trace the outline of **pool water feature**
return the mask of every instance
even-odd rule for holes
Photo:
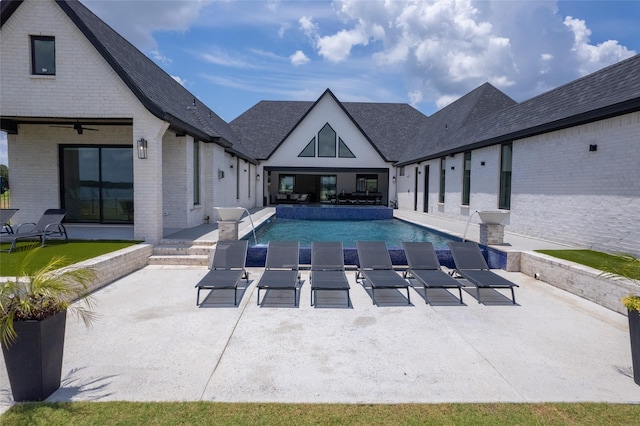
[[[404,241],[430,241],[436,249],[447,249],[447,243],[451,241],[459,241],[459,239],[433,230],[396,219],[376,220],[314,220],[288,219],[277,217],[269,220],[256,230],[257,245],[264,245],[273,240],[291,240],[300,242],[301,247],[310,247],[313,241],[342,241],[345,248],[355,248],[357,241],[385,241],[389,248],[401,248]]]

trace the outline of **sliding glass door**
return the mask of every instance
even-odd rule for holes
[[[60,150],[62,206],[69,210],[65,219],[70,222],[117,223],[133,223],[133,151],[131,146],[61,146]]]

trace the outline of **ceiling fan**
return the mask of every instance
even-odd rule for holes
[[[84,127],[78,122],[71,126],[52,125],[49,127],[68,128],[73,128],[79,135],[83,134],[84,129],[85,130],[94,131],[99,131],[99,129]]]

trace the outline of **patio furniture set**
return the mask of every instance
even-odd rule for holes
[[[406,289],[407,303],[411,304],[409,287],[415,287],[411,280],[424,288],[425,302],[429,304],[428,289],[458,289],[460,304],[463,304],[462,289],[467,285],[462,279],[475,286],[478,303],[482,303],[479,289],[510,289],[512,303],[516,304],[514,290],[518,285],[504,278],[490,270],[478,245],[473,242],[450,242],[449,246],[456,268],[449,274],[441,269],[434,247],[430,242],[403,242],[408,265],[406,271],[398,271],[394,269],[385,241],[358,241],[356,245],[359,264],[356,274],[356,281],[371,288],[371,297],[374,305],[378,304],[375,297],[376,290],[387,289]],[[299,241],[271,241],[268,245],[264,272],[257,282],[257,304],[262,305],[267,296],[260,297],[261,290],[289,290],[293,292],[293,304],[297,307],[301,278],[299,264]],[[238,305],[237,292],[239,283],[244,279],[249,285],[248,273],[245,268],[248,240],[218,242],[212,258],[210,270],[197,285],[197,306],[201,306],[200,291],[207,290],[234,289],[234,306]],[[317,306],[317,291],[345,291],[347,298],[347,307],[351,306],[350,286],[346,277],[342,242],[313,242],[311,249],[310,283],[311,289],[311,306]]]
[[[0,244],[5,243],[10,243],[9,247],[0,249],[1,252],[6,252],[11,253],[16,247],[17,241],[26,241],[33,240],[40,241],[41,246],[45,245],[47,239],[56,238],[63,238],[66,242],[68,239],[67,233],[62,221],[67,213],[66,209],[47,209],[37,222],[23,223],[16,225],[15,228],[10,224],[11,217],[20,209],[0,209]]]

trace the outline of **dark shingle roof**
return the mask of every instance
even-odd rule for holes
[[[57,4],[69,17],[120,77],[145,107],[155,116],[170,123],[172,129],[178,132],[192,134],[195,138],[208,142],[215,142],[242,156],[250,158],[243,147],[237,143],[237,137],[226,122],[202,103],[192,94],[141,52],[83,5],[78,0],[56,0]],[[16,1],[2,1],[2,25],[22,3]]]
[[[466,124],[483,118],[517,103],[490,84],[486,83],[445,107],[428,118],[419,131],[413,141],[409,144],[399,160],[400,165],[415,161],[419,161],[433,154],[448,150],[451,143],[455,143],[457,131]]]
[[[640,54],[620,62],[518,104],[500,106],[500,102],[495,106],[496,110],[491,114],[484,114],[460,121],[446,132],[442,132],[443,122],[442,117],[455,117],[456,113],[447,110],[451,108],[462,108],[469,94],[430,117],[428,124],[419,135],[417,143],[403,154],[402,164],[434,158],[451,153],[510,141],[610,117],[640,110]]]
[[[404,149],[407,141],[412,140],[426,116],[407,104],[377,103],[355,103],[349,102],[341,103],[336,99],[356,125],[386,161],[395,161]],[[255,158],[266,159],[275,151],[289,134],[314,106],[315,102],[289,101],[261,101],[231,122],[230,125]],[[328,94],[336,98],[328,89],[320,98]]]

